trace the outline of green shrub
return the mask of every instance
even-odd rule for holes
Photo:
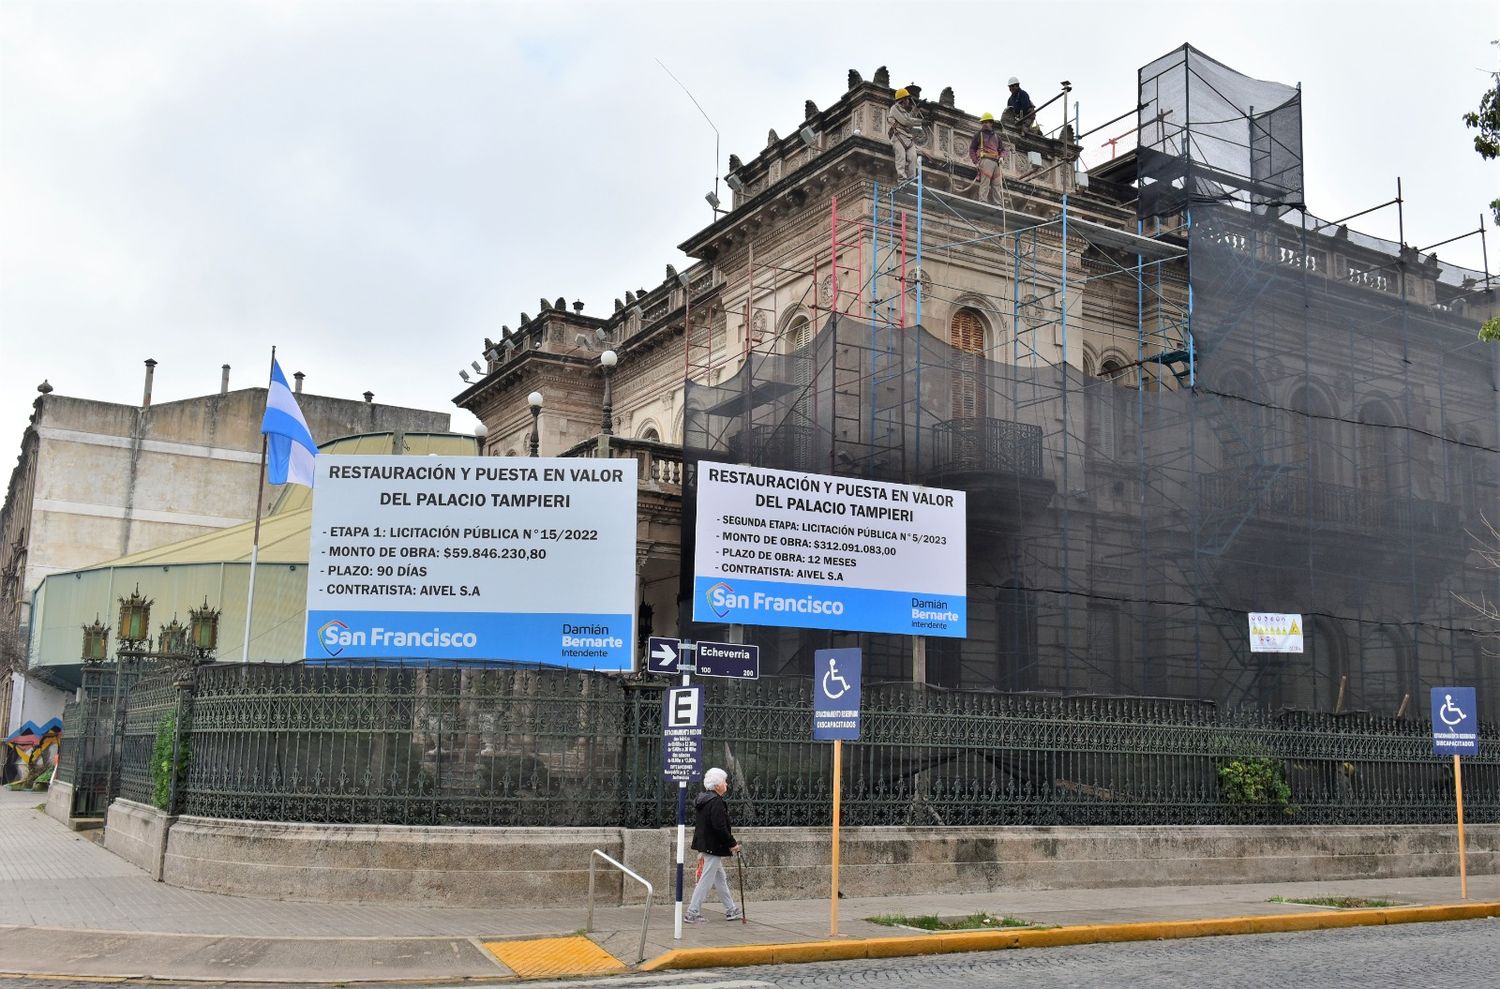
[[[1270,805],[1281,807],[1288,814],[1292,813],[1290,789],[1281,761],[1269,758],[1242,758],[1225,763],[1218,770],[1221,791],[1228,803]]]
[[[173,741],[176,730],[176,713],[168,713],[162,717],[158,723],[154,741],[151,766],[153,786],[153,805],[162,810],[172,811],[168,805],[171,790]],[[185,778],[189,759],[189,741],[185,736],[181,742],[177,762],[179,780]]]

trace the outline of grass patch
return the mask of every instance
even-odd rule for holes
[[[1290,898],[1277,896],[1271,898],[1268,902],[1321,906],[1345,909],[1391,907],[1397,905],[1394,901],[1353,896]]]
[[[881,915],[865,918],[869,922],[885,926],[914,928],[931,931],[974,930],[1023,927],[1031,926],[1027,921],[1009,916],[997,916],[982,911],[959,917],[946,917],[935,915],[910,916],[902,915]]]

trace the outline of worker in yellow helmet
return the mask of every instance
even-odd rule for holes
[[[1000,174],[1003,159],[1006,152],[999,132],[995,127],[995,119],[991,113],[987,112],[980,117],[980,129],[971,140],[969,148],[969,159],[977,167],[979,188],[978,199],[982,202],[1001,202],[999,183],[1003,181]]]
[[[898,180],[905,181],[915,176],[917,169],[917,136],[924,125],[917,110],[915,98],[906,87],[895,91],[893,104],[888,113],[888,134],[892,147]]]

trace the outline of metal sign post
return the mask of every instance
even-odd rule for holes
[[[860,732],[860,707],[862,652],[857,648],[819,650],[815,651],[813,739],[833,741],[833,782],[830,936],[838,936],[838,907],[839,885],[842,770],[842,740],[858,740]]]
[[[678,783],[676,865],[674,911],[674,938],[681,940],[682,934],[684,883],[686,807],[687,784],[699,775],[701,770],[701,744],[704,715],[702,688],[691,684],[685,667],[682,686],[668,687],[664,694],[663,723],[663,746],[664,776]],[[691,644],[684,644],[684,651],[691,651]]]
[[[1453,760],[1461,898],[1467,899],[1467,877],[1462,787],[1461,755],[1478,753],[1478,723],[1476,690],[1472,687],[1433,687],[1431,693],[1431,726],[1433,737],[1434,753],[1438,755],[1451,754]]]

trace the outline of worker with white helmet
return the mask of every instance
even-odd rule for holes
[[[1020,130],[1030,130],[1039,134],[1040,130],[1034,120],[1036,108],[1029,95],[1021,86],[1017,77],[1011,76],[1007,83],[1010,94],[1006,109],[1002,115],[1002,123]]]
[[[1005,152],[1000,133],[995,130],[995,119],[991,113],[985,112],[980,119],[980,129],[971,140],[969,148],[969,158],[977,169],[979,186],[978,199],[982,202],[1001,202],[999,186],[1001,165]]]
[[[888,134],[892,147],[898,179],[904,181],[915,176],[917,169],[917,136],[924,124],[917,110],[915,98],[908,88],[903,87],[894,92],[894,103],[888,113]]]

